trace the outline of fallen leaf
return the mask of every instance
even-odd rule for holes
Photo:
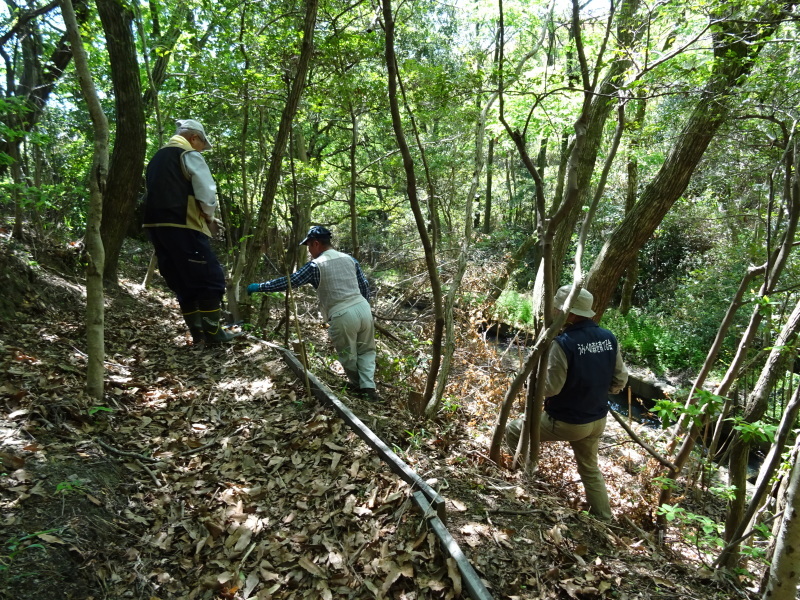
[[[462,586],[461,575],[459,570],[457,561],[450,556],[447,560],[448,575],[453,584],[453,590],[456,597],[461,595]]]
[[[317,565],[306,556],[304,556],[299,559],[298,564],[304,569],[314,576],[324,579],[327,578],[326,573]]]

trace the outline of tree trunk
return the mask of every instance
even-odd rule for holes
[[[710,80],[704,89],[696,106],[664,163],[653,179],[645,188],[638,203],[613,231],[597,257],[589,275],[587,286],[594,295],[597,318],[601,317],[611,298],[621,277],[673,204],[684,192],[694,171],[710,142],[727,117],[736,95],[730,92],[743,84],[766,40],[785,17],[770,1],[744,20],[721,21],[713,37],[715,57]]]
[[[775,342],[760,375],[759,379],[747,400],[742,417],[746,423],[755,423],[765,414],[770,394],[778,379],[784,372],[789,358],[794,359],[794,353],[789,351],[795,341],[800,330],[800,302],[798,302]],[[737,486],[734,492],[735,496],[730,503],[726,519],[725,540],[731,541],[736,530],[741,525],[746,495],[746,476],[747,462],[750,446],[737,431],[733,439],[729,464],[731,484]],[[734,546],[724,564],[732,567],[738,560],[738,550]]]
[[[554,264],[559,265],[563,264],[576,227],[582,216],[583,206],[589,202],[592,196],[591,182],[596,166],[597,159],[604,137],[605,125],[615,106],[619,88],[632,64],[628,54],[637,42],[637,31],[641,32],[645,28],[636,26],[636,12],[641,0],[624,0],[620,3],[619,14],[616,18],[616,35],[620,49],[619,58],[614,59],[598,87],[596,80],[584,87],[597,91],[587,108],[583,110],[586,127],[584,142],[579,151],[570,155],[570,160],[575,162],[577,194],[574,202],[569,205],[562,225],[559,229],[553,243],[553,256]],[[583,81],[588,82],[588,77],[582,75]],[[578,35],[573,31],[573,37]],[[597,79],[597,73],[593,76]]]
[[[167,77],[167,67],[171,59],[174,48],[180,38],[181,33],[186,30],[189,23],[188,19],[191,8],[189,3],[178,3],[174,8],[169,27],[166,33],[160,36],[160,27],[158,27],[158,15],[154,10],[151,16],[154,23],[153,35],[158,38],[153,52],[156,56],[150,75],[150,80],[148,88],[144,93],[142,99],[145,111],[149,114],[157,104],[158,91]],[[154,8],[152,1],[149,7]],[[159,131],[159,135],[163,135],[163,131]]]
[[[20,144],[19,140],[11,140],[7,146],[11,163],[11,172],[14,185],[12,193],[14,206],[15,217],[12,232],[12,237],[20,241],[23,236],[23,225],[25,218],[25,213],[23,205],[23,196],[20,192],[23,186],[23,178],[19,148]]]
[[[360,254],[357,224],[356,190],[357,178],[357,169],[356,156],[358,140],[358,117],[352,104],[350,110],[352,131],[351,132],[350,159],[349,203],[350,213],[350,235],[351,239],[352,255],[356,260],[360,260]]]
[[[637,256],[631,260],[631,263],[625,274],[619,309],[622,315],[627,315],[632,307],[633,303],[634,291],[638,275],[638,251]],[[627,173],[628,177],[626,199],[626,214],[630,213],[636,201],[636,193],[638,186],[638,161],[632,156],[627,165]]]
[[[780,464],[785,446],[800,411],[800,387],[795,389],[793,396],[783,415],[777,431],[775,440],[760,470],[755,486],[755,490],[740,524],[731,536],[732,540],[738,540],[745,534],[745,530],[750,526],[769,488],[772,478]],[[724,548],[715,562],[714,566],[726,562],[728,553],[735,548],[735,543]]]
[[[19,124],[19,133],[24,135],[31,132],[38,123],[51,93],[63,74],[72,57],[72,49],[66,32],[57,42],[51,55],[45,61],[36,55],[29,58],[33,59],[23,66],[23,70],[30,73],[29,82],[36,81],[35,85],[21,85],[17,97],[28,110]],[[58,6],[58,2],[53,2],[42,9],[33,11],[21,16],[15,25],[0,38],[0,47],[15,35],[29,35],[28,29],[33,18],[48,12]],[[78,24],[82,25],[88,20],[89,12],[86,3],[81,0],[74,4],[74,10]],[[0,153],[14,154],[9,145],[14,144],[19,145],[20,139],[2,139],[0,143]],[[0,176],[5,174],[5,165],[0,163]],[[7,89],[13,89],[12,82],[7,81]],[[3,114],[3,122],[8,119]]]
[[[134,14],[117,0],[95,0],[105,35],[109,55],[116,107],[116,135],[110,163],[107,185],[103,198],[101,233],[105,252],[105,262],[103,277],[106,284],[117,285],[119,256],[123,242],[132,221],[142,183],[142,174],[146,149],[145,121],[139,69],[132,27]]]
[[[636,203],[639,181],[639,167],[638,160],[635,155],[635,151],[641,146],[641,136],[640,132],[644,122],[646,102],[642,99],[634,102],[636,108],[633,117],[629,122],[628,128],[636,132],[629,144],[630,148],[629,159],[627,165],[627,184],[625,208],[625,214],[630,213]],[[620,302],[620,311],[621,315],[627,315],[632,307],[633,303],[635,286],[638,278],[638,251],[636,256],[632,261],[626,272]]]
[[[792,468],[787,494],[787,500],[782,520],[781,527],[777,536],[774,554],[770,565],[768,581],[763,591],[762,600],[795,600],[800,580],[800,572],[797,559],[800,548],[800,465],[796,460]],[[800,437],[795,445],[800,447]]]
[[[483,233],[488,235],[492,229],[491,225],[492,213],[492,180],[494,165],[494,151],[496,140],[493,136],[489,141],[488,154],[486,164],[486,177],[485,200],[484,214]]]
[[[765,279],[759,291],[759,297],[765,297],[773,292],[794,245],[794,239],[800,217],[800,181],[796,181],[785,190],[788,216],[785,230],[780,243],[770,255],[766,264],[760,267],[751,268],[743,279],[723,321],[702,368],[687,399],[687,407],[696,402],[695,391],[700,388],[713,365],[724,340],[725,335],[732,323],[743,296],[749,287],[749,283],[756,275],[765,274]],[[761,303],[756,303],[748,325],[740,340],[737,351],[715,393],[720,396],[725,396],[738,375],[739,371],[764,315]],[[669,450],[673,449],[682,435],[689,430],[674,461],[678,471],[670,471],[666,476],[675,480],[690,456],[699,432],[697,427],[689,424],[688,417],[682,416],[672,439],[669,444]],[[660,493],[659,505],[667,504],[671,497],[671,486],[665,486]],[[794,154],[788,151],[785,158],[787,166],[794,164]]]
[[[88,59],[81,40],[76,17],[71,0],[61,0],[62,13],[73,50],[76,70],[81,89],[92,119],[94,134],[94,149],[92,170],[89,175],[91,196],[88,213],[86,238],[89,261],[87,269],[87,306],[86,317],[87,339],[87,392],[97,403],[103,400],[104,377],[104,298],[102,277],[104,260],[104,253],[100,229],[102,216],[103,198],[108,170],[108,124],[98,97],[88,66]]]
[[[388,76],[389,102],[394,132],[403,160],[406,177],[407,193],[425,255],[434,304],[434,332],[432,338],[431,361],[422,402],[428,404],[432,398],[441,363],[445,320],[442,299],[442,292],[433,244],[427,231],[424,217],[421,210],[417,192],[416,177],[413,159],[404,135],[398,100],[398,79],[396,57],[394,47],[394,24],[391,5],[391,0],[382,0],[385,32],[385,47]]]
[[[253,282],[258,265],[261,245],[265,239],[272,215],[272,210],[281,175],[283,157],[290,135],[293,121],[305,84],[305,80],[313,50],[314,34],[318,4],[318,0],[306,0],[303,35],[300,54],[297,64],[296,71],[282,115],[272,149],[267,177],[263,191],[254,235],[248,248],[244,278]]]

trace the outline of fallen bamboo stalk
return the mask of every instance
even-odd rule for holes
[[[666,467],[676,472],[678,471],[678,468],[671,462],[659,454],[648,444],[639,437],[616,411],[609,409],[609,411],[623,429],[627,432],[630,437],[659,462]]]
[[[424,494],[418,491],[413,493],[413,499],[422,511],[423,515],[440,541],[443,549],[446,554],[455,560],[462,579],[462,583],[469,597],[475,600],[493,600],[491,595],[465,555],[442,521],[438,518],[428,502]]]
[[[318,400],[332,406],[339,415],[368,446],[372,448],[394,473],[414,488],[424,493],[442,521],[446,522],[445,502],[443,498],[414,471],[403,461],[343,403],[339,400],[331,390],[312,373],[306,370],[296,355],[287,349],[275,344],[261,340],[257,340],[279,352],[288,366],[298,377],[304,378],[307,374],[310,390]]]

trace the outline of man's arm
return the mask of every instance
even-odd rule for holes
[[[547,398],[557,395],[562,389],[566,381],[568,365],[566,356],[560,345],[553,339],[549,349],[548,354],[544,395]]]
[[[628,378],[628,371],[623,361],[619,346],[617,350],[615,368],[611,384],[609,390],[610,393],[615,394],[619,393],[626,385]]]
[[[213,220],[217,203],[216,194],[216,185],[205,161],[200,152],[193,151],[182,154],[182,156],[187,173],[190,175],[195,197],[200,204],[200,206],[207,220]]]
[[[253,291],[262,292],[269,292],[284,291],[288,289],[290,281],[293,288],[306,284],[311,284],[316,288],[319,284],[319,272],[317,266],[312,262],[308,262],[302,267],[288,278],[284,276],[263,283],[257,284],[258,288],[252,291],[248,285],[248,292],[253,294]]]
[[[358,261],[353,258],[356,268],[356,274],[360,292],[363,297],[368,301],[370,300],[370,296],[371,294],[369,284],[362,270]]]

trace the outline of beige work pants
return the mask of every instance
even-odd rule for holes
[[[329,320],[329,336],[338,354],[338,358],[352,385],[361,389],[375,389],[374,375],[375,371],[376,349],[374,334],[374,323],[369,303],[365,301],[333,314]]]
[[[599,440],[605,428],[606,417],[587,424],[572,424],[552,419],[547,413],[543,413],[540,428],[540,442],[563,441],[569,442],[573,450],[577,466],[590,508],[590,512],[601,519],[610,520],[612,516],[606,485],[598,464],[598,452]],[[506,440],[512,451],[516,451],[524,419],[516,419],[509,423],[506,430]]]

